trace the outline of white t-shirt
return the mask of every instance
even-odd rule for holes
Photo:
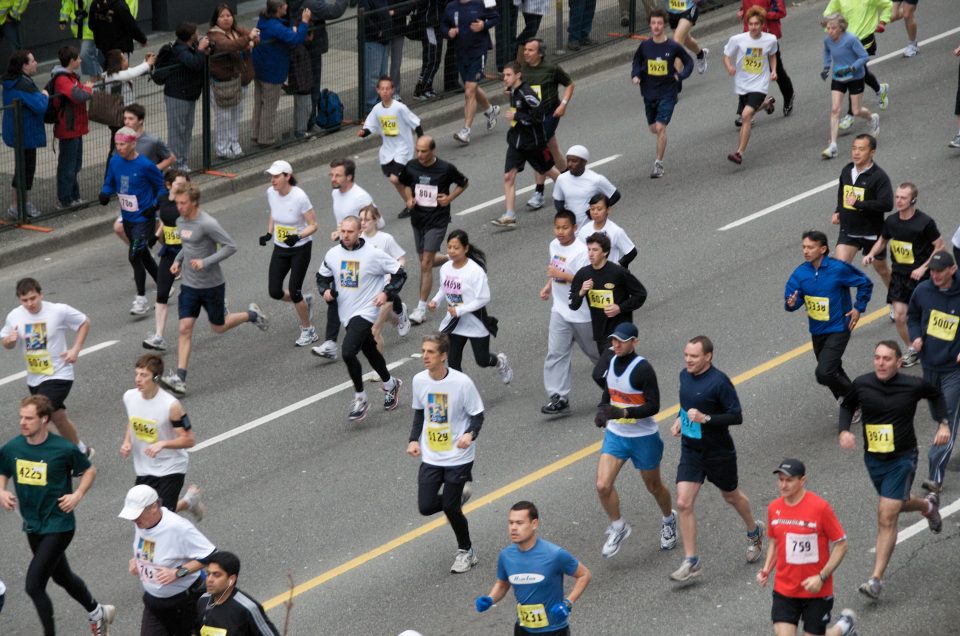
[[[589,264],[588,253],[585,244],[578,240],[574,240],[570,245],[564,246],[560,244],[559,240],[555,239],[549,245],[550,264],[561,269],[566,273],[574,274],[583,267]],[[569,307],[570,283],[562,282],[555,279],[552,282],[552,311],[557,313],[566,321],[572,323],[589,323],[591,320],[588,303],[583,303],[578,311],[572,311]]]
[[[16,328],[27,368],[27,384],[34,387],[47,380],[74,380],[73,364],[64,363],[63,354],[67,351],[66,330],[77,331],[88,318],[85,314],[66,304],[42,301],[40,311],[33,315],[22,305],[9,312],[4,325],[0,332],[0,338],[9,336]]]
[[[596,194],[602,193],[611,198],[616,191],[616,187],[605,177],[587,168],[579,178],[568,171],[559,175],[553,189],[553,199],[565,203],[565,208],[577,214],[577,226],[582,226],[593,221],[589,218],[589,200]]]
[[[420,118],[416,115],[404,104],[394,99],[389,108],[384,107],[382,102],[378,102],[373,108],[364,123],[363,128],[381,136],[382,142],[379,152],[379,160],[381,165],[387,164],[393,161],[403,165],[412,159],[414,155],[414,138],[415,130],[421,123]]]
[[[346,326],[352,317],[359,316],[373,323],[380,309],[373,304],[374,298],[384,289],[384,276],[394,274],[400,269],[400,263],[385,252],[364,242],[362,247],[352,250],[347,250],[339,243],[327,252],[319,270],[322,276],[333,277],[337,296],[338,313],[341,325]]]
[[[484,409],[481,397],[472,380],[462,372],[449,368],[446,377],[438,381],[432,379],[426,369],[414,376],[412,383],[412,409],[424,411],[424,423],[420,438],[421,454],[423,463],[435,466],[459,466],[475,460],[476,443],[472,443],[467,449],[461,449],[456,446],[458,440],[468,428],[470,416],[482,413]]]
[[[758,39],[753,39],[748,31],[731,37],[724,48],[724,55],[730,58],[736,58],[735,91],[737,95],[744,95],[748,93],[767,93],[770,81],[770,68],[768,56],[775,54],[778,50],[777,37],[764,31]]]
[[[298,186],[293,186],[287,195],[283,196],[271,186],[267,190],[267,197],[271,215],[274,222],[274,244],[283,248],[289,247],[283,241],[288,234],[300,234],[308,226],[304,215],[310,211],[313,207],[306,193]],[[311,236],[299,240],[294,247],[299,247],[313,240]]]
[[[486,306],[490,300],[490,293],[487,274],[476,262],[468,258],[465,265],[458,270],[450,260],[440,268],[440,286],[432,301],[439,303],[445,298],[447,307],[455,307],[460,320],[452,332],[452,334],[470,338],[480,338],[488,336],[489,332],[480,319],[472,313]],[[452,319],[444,307],[444,317],[439,328],[440,332],[445,329]]]
[[[123,395],[123,402],[127,412],[129,425],[131,429],[132,455],[135,471],[138,476],[162,476],[186,473],[189,461],[186,449],[163,449],[154,457],[150,457],[144,452],[147,447],[161,440],[174,440],[178,434],[169,417],[170,409],[178,401],[175,397],[162,389],[151,399],[145,399],[138,389],[130,389]]]
[[[378,231],[374,236],[363,235],[364,240],[370,245],[385,252],[392,257],[398,260],[405,255],[405,251],[399,245],[392,235],[386,232]]]
[[[361,209],[366,206],[373,204],[372,197],[361,187],[354,183],[354,184],[345,194],[338,189],[332,189],[332,207],[335,218],[336,224],[338,228],[343,219],[349,216],[355,216],[359,218]],[[382,215],[377,224],[378,229],[382,229],[386,225]]]
[[[615,263],[619,263],[620,259],[625,255],[634,250],[636,246],[621,227],[608,218],[605,223],[603,229],[596,230],[592,221],[581,227],[578,231],[577,236],[578,240],[585,244],[587,238],[593,234],[598,232],[605,235],[610,239],[611,247],[608,260]]]
[[[156,579],[156,567],[177,568],[189,561],[203,559],[209,556],[217,549],[192,523],[167,509],[161,508],[162,516],[160,522],[152,528],[144,529],[136,528],[133,546],[134,555],[144,591],[152,596],[159,598],[168,598],[183,592],[191,587],[200,575],[199,571],[185,576],[165,585],[161,585]]]

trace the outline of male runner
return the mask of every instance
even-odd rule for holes
[[[316,276],[318,289],[328,303],[337,298],[339,321],[346,329],[343,346],[343,359],[355,390],[355,397],[348,417],[352,421],[360,421],[366,417],[369,404],[363,385],[362,368],[357,356],[361,351],[382,380],[384,395],[384,410],[391,411],[397,408],[401,380],[390,375],[382,354],[378,350],[371,330],[381,306],[397,297],[406,279],[406,272],[394,258],[382,251],[366,244],[360,236],[361,223],[357,217],[351,216],[344,219],[340,225],[340,242],[327,252]],[[391,279],[385,286],[384,277],[388,275]]]
[[[780,89],[784,101],[783,112],[785,117],[791,114],[794,107],[795,93],[792,82],[785,69],[782,60],[782,33],[781,20],[787,16],[786,0],[742,0],[741,8],[737,12],[738,17],[744,21],[743,30],[748,30],[744,14],[753,6],[759,6],[765,9],[766,13],[763,30],[776,36],[778,43],[776,55],[777,61],[777,77],[776,81]]]
[[[574,145],[567,150],[566,156],[567,170],[556,179],[553,191],[554,204],[557,211],[569,208],[576,216],[578,225],[582,226],[589,222],[589,201],[595,194],[602,193],[610,199],[610,208],[617,203],[622,196],[620,192],[606,177],[587,168],[590,157],[587,148],[581,145]]]
[[[905,30],[909,41],[903,52],[903,57],[915,57],[919,52],[919,46],[917,40],[917,24],[914,16],[919,0],[898,0],[893,2],[893,8],[890,21],[893,22],[902,19],[904,23]]]
[[[709,49],[700,46],[697,40],[692,36],[691,32],[699,16],[699,6],[703,0],[667,0],[666,5],[669,16],[670,27],[673,31],[673,39],[679,44],[687,48],[696,55],[698,73],[703,74],[707,70]]]
[[[28,391],[33,395],[43,395],[51,401],[54,410],[50,422],[55,425],[61,436],[78,446],[90,460],[96,452],[81,440],[75,425],[67,415],[65,403],[74,382],[74,364],[77,360],[90,328],[90,320],[86,315],[67,304],[45,302],[39,281],[28,277],[17,281],[16,293],[21,305],[8,313],[3,327],[0,331],[0,341],[6,349],[13,349],[18,341],[22,340],[22,351],[26,365]],[[68,329],[76,332],[74,344],[68,348],[65,335]]]
[[[451,569],[451,573],[465,573],[478,564],[478,556],[470,538],[468,522],[461,508],[472,495],[467,482],[472,481],[472,469],[476,452],[475,442],[484,421],[484,408],[482,400],[472,380],[465,374],[447,366],[449,341],[446,335],[437,333],[423,336],[421,352],[425,369],[413,377],[412,384],[412,405],[414,416],[406,452],[413,457],[422,457],[418,479],[418,507],[421,515],[428,516],[443,511],[457,539],[458,550]]]
[[[638,255],[637,247],[624,230],[617,224],[609,219],[610,206],[608,197],[603,194],[597,194],[590,198],[589,216],[592,220],[577,230],[577,237],[584,245],[588,237],[596,232],[607,236],[610,241],[611,247],[608,259],[627,269]]]
[[[680,532],[685,554],[683,564],[669,576],[675,581],[685,581],[702,574],[702,565],[697,552],[697,529],[694,505],[705,479],[717,486],[723,498],[743,519],[747,533],[747,563],[757,562],[762,556],[763,523],[754,518],[749,500],[739,485],[736,449],[728,427],[743,424],[742,408],[735,388],[727,375],[712,365],[714,347],[709,337],[700,335],[688,341],[684,349],[685,368],[680,373],[680,411],[671,428],[672,436],[681,437],[680,458],[677,473],[677,504]]]
[[[487,596],[478,597],[475,601],[476,610],[482,613],[504,598],[512,585],[517,602],[517,619],[514,634],[551,634],[557,636],[569,636],[568,618],[574,603],[578,601],[586,589],[592,577],[590,571],[566,550],[537,536],[539,525],[539,513],[537,507],[530,501],[519,501],[512,506],[508,515],[509,534],[512,544],[501,551],[498,560],[496,581]],[[564,596],[564,576],[574,577],[575,583],[569,595]]]
[[[756,578],[761,588],[766,586],[772,571],[776,569],[771,615],[776,636],[796,636],[799,622],[803,621],[804,635],[855,636],[856,613],[849,609],[842,610],[840,619],[835,625],[828,627],[833,606],[833,574],[842,561],[848,549],[846,534],[829,503],[806,489],[806,467],[798,459],[784,459],[774,472],[778,477],[778,488],[781,496],[768,505],[768,549],[764,564]]]
[[[878,343],[874,351],[874,372],[859,376],[853,382],[852,389],[839,408],[839,442],[842,449],[855,449],[855,435],[850,431],[857,408],[862,412],[864,447],[864,463],[880,498],[878,508],[878,528],[875,563],[872,575],[858,590],[874,600],[879,599],[884,586],[883,577],[897,542],[898,520],[902,512],[918,512],[927,519],[931,532],[938,534],[942,529],[938,494],[930,491],[924,499],[910,494],[917,466],[918,448],[914,424],[916,408],[920,400],[927,398],[934,421],[940,422],[932,443],[941,447],[950,441],[950,428],[943,394],[937,387],[922,379],[898,372],[902,361],[901,350],[895,341],[887,340]]]
[[[235,554],[225,551],[217,551],[207,560],[206,575],[206,593],[201,596],[197,603],[195,633],[201,636],[279,636],[279,632],[267,616],[261,604],[253,598],[239,589],[237,585],[240,568],[240,560]]]
[[[169,168],[164,173],[164,182],[167,192],[158,203],[158,218],[161,226],[155,231],[161,245],[158,255],[160,259],[158,265],[154,325],[154,333],[148,333],[142,344],[143,348],[163,352],[168,348],[163,335],[169,312],[169,302],[173,292],[174,276],[169,270],[182,246],[176,224],[180,216],[176,204],[174,192],[191,180],[189,174],[177,168]]]
[[[55,412],[51,401],[43,395],[33,395],[22,399],[20,406],[20,434],[0,448],[0,506],[7,510],[17,509],[33,556],[26,573],[25,589],[34,604],[42,625],[44,636],[53,636],[55,632],[53,604],[45,589],[51,578],[89,612],[90,629],[94,636],[106,636],[116,613],[115,606],[99,604],[89,592],[84,581],[71,570],[65,553],[73,538],[76,526],[74,511],[94,483],[97,471],[86,456],[73,444],[58,436],[49,434],[47,426]],[[14,492],[7,491],[7,482],[13,478]],[[75,490],[72,481],[73,476],[81,477]]]

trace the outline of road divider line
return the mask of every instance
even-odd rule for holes
[[[928,530],[929,525],[926,519],[924,519],[898,532],[896,544],[899,544],[916,535]],[[949,505],[940,509],[941,518],[946,518],[951,515],[960,510],[960,498]],[[869,553],[876,553],[876,547],[869,549]]]
[[[287,591],[272,598],[262,604],[267,611],[281,605],[288,600],[322,585],[447,524],[445,517],[441,516],[416,528],[294,587],[292,591]],[[602,442],[595,442],[562,458],[524,476],[489,493],[471,500],[462,510],[466,514],[487,506],[520,489],[560,471],[598,452]],[[812,350],[812,344],[808,342],[752,368],[734,377],[731,382],[738,385],[774,369]],[[862,317],[857,329],[888,315],[888,309],[884,307]],[[676,416],[679,411],[679,404],[675,404],[660,411],[655,417],[656,422],[662,422]]]
[[[102,350],[118,343],[118,340],[109,340],[81,350],[78,356],[82,356]],[[26,378],[26,371],[23,371],[10,375],[0,379],[0,386],[8,384],[17,380]]]

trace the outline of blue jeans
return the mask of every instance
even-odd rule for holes
[[[377,82],[380,77],[386,75],[388,71],[388,48],[386,44],[377,42],[364,42],[364,56],[365,97],[364,104],[368,112],[380,101],[376,91]]]
[[[925,380],[940,388],[944,395],[947,408],[947,417],[950,429],[950,439],[946,444],[939,446],[931,444],[928,451],[929,467],[929,480],[942,484],[947,466],[955,443],[960,422],[960,367],[959,369],[949,372],[941,372],[924,370],[923,375]]]
[[[596,0],[570,0],[569,5],[568,41],[578,42],[587,38],[591,32],[596,6]]]
[[[80,199],[80,193],[78,179],[78,175],[82,165],[82,137],[59,140],[59,153],[57,163],[57,200],[64,205],[68,205],[75,201]]]

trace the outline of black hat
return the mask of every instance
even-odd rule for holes
[[[946,251],[942,250],[935,253],[930,259],[928,268],[933,271],[941,271],[954,265],[955,261],[952,255]]]
[[[805,465],[800,460],[787,458],[783,460],[778,467],[773,473],[776,474],[780,473],[789,477],[798,477],[805,476]]]

